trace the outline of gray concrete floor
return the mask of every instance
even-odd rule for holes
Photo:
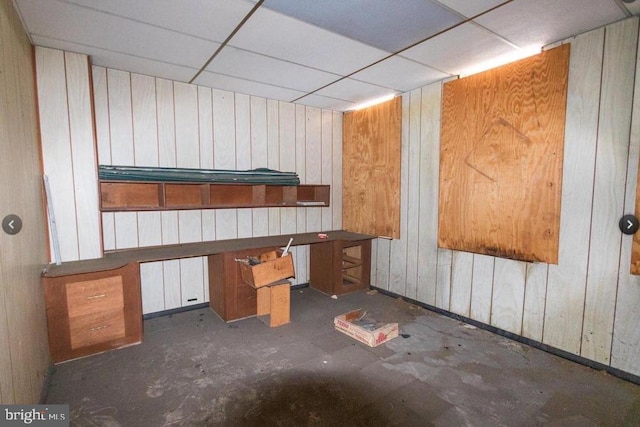
[[[335,299],[309,288],[292,290],[291,324],[271,329],[254,317],[226,324],[207,308],[145,321],[143,344],[57,365],[48,390],[48,403],[70,403],[72,425],[85,426],[272,426],[464,426],[521,426],[538,425],[565,426],[640,425],[640,386],[473,327],[388,296],[358,292]],[[356,308],[364,308],[378,320],[398,322],[404,336],[372,349],[333,329],[333,317]]]

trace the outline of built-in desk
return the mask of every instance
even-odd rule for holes
[[[140,342],[142,338],[142,317],[139,263],[206,256],[209,260],[210,307],[226,321],[256,315],[256,294],[254,289],[242,283],[238,265],[230,262],[237,254],[261,253],[265,248],[284,247],[293,236],[292,246],[311,245],[309,285],[329,294],[346,293],[369,286],[371,241],[375,236],[336,230],[322,232],[327,238],[320,238],[318,233],[304,233],[181,244],[111,251],[99,259],[77,261],[48,265],[43,273],[50,345],[53,360],[57,362]],[[77,306],[93,308],[86,309]]]

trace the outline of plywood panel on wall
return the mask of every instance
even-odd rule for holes
[[[390,101],[365,109],[345,114],[343,120],[343,228],[352,231],[396,238],[400,238],[400,174],[402,98],[398,97]]]
[[[439,243],[441,247],[522,260],[557,263],[562,171],[562,161],[569,52],[569,45],[563,45],[539,55],[486,72],[444,84],[440,157]]]

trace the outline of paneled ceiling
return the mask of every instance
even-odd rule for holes
[[[436,81],[471,72],[540,52],[543,46],[640,13],[640,0],[246,0],[13,0],[33,44],[88,54],[96,65],[274,99],[341,111],[352,109],[360,103],[386,95],[402,93]]]

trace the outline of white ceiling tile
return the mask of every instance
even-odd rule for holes
[[[313,91],[340,78],[340,76],[269,57],[248,51],[227,46],[218,54],[207,68],[211,72],[233,76],[254,81],[302,91]]]
[[[349,74],[362,68],[388,55],[388,53],[317,27],[260,7],[230,41],[230,45],[321,70],[343,75]]]
[[[456,14],[436,3],[423,0],[401,0],[387,1],[353,0],[346,1],[342,0],[265,0],[263,6],[361,42],[391,52],[396,52],[425,39],[462,21]]]
[[[296,103],[308,106],[337,111],[347,111],[355,108],[357,104],[338,99],[323,96],[315,94],[310,94],[296,101]]]
[[[414,60],[452,75],[461,74],[483,62],[489,59],[518,53],[518,49],[486,30],[471,23],[466,23],[451,31],[446,32],[403,52],[401,56]]]
[[[420,87],[445,78],[450,77],[448,74],[438,71],[414,61],[396,56],[393,56],[351,76],[350,78],[361,81],[393,89],[404,92]]]
[[[614,1],[592,0],[517,0],[478,18],[476,22],[523,48],[534,46],[541,46],[573,36],[595,28],[624,18],[625,14]]]
[[[475,0],[471,1],[467,0],[436,0],[440,3],[444,5],[466,17],[472,17],[501,4],[508,3],[508,0]]]
[[[194,84],[246,94],[272,99],[286,101],[290,102],[305,95],[305,92],[297,91],[290,89],[270,85],[219,74],[204,71],[195,79]]]
[[[218,42],[223,42],[226,38],[249,12],[255,6],[255,2],[240,0],[134,0],[67,0],[68,2],[88,7],[139,21]]]
[[[347,78],[330,85],[316,92],[316,94],[330,97],[356,103],[362,103],[370,100],[376,98],[391,94],[396,94],[398,91],[383,87],[378,86]]]
[[[197,70],[192,68],[150,60],[142,58],[101,49],[77,45],[73,43],[59,41],[36,36],[33,41],[35,45],[49,47],[74,52],[81,52],[90,56],[92,64],[99,66],[131,72],[178,81],[187,82],[196,74]]]
[[[200,68],[218,47],[217,43],[148,25],[68,3],[62,3],[57,1],[19,0],[20,11],[32,35],[65,41],[75,42],[80,45],[108,50],[179,65]]]

